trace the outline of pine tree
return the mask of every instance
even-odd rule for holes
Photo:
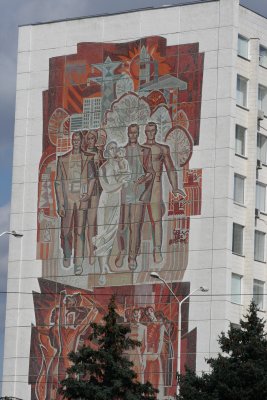
[[[215,358],[208,359],[207,362],[211,368],[211,372],[197,376],[194,372],[187,370],[185,376],[179,375],[180,391],[179,400],[244,400],[267,399],[267,341],[264,329],[265,322],[257,314],[258,309],[255,303],[251,302],[247,315],[244,316],[245,320],[240,319],[240,327],[236,328],[231,326],[227,334],[222,333],[218,341],[222,352]]]
[[[126,358],[125,353],[128,349],[133,349],[141,345],[139,341],[133,340],[129,337],[130,328],[124,324],[118,323],[119,316],[116,312],[115,298],[113,296],[110,301],[108,308],[108,313],[103,317],[104,324],[91,323],[93,333],[88,337],[92,343],[97,343],[97,349],[93,348],[89,346],[85,346],[78,351],[69,353],[69,358],[73,364],[67,371],[68,377],[62,381],[59,391],[66,399],[115,400],[155,400],[157,391],[149,382],[143,384],[137,381],[137,375],[132,369],[133,363]]]

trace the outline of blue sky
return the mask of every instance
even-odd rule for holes
[[[0,233],[9,229],[9,215],[11,188],[13,140],[15,105],[16,75],[16,66],[18,25],[27,24],[52,20],[107,13],[116,12],[152,6],[156,7],[167,4],[181,4],[180,0],[136,0],[132,1],[126,0],[36,0],[1,0],[0,27],[1,46],[0,49],[0,85],[1,89],[0,94],[0,124],[1,128],[0,135]],[[0,271],[1,275],[0,286],[0,319],[2,322],[0,332],[0,357],[2,353],[1,350],[3,340],[5,297],[1,292],[5,292],[6,288],[7,261],[8,247],[8,237],[0,237]],[[241,0],[241,4],[267,17],[267,0]],[[182,0],[182,3],[193,2],[189,0]],[[0,358],[0,376],[1,376],[1,360]]]

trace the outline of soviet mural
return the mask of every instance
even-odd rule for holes
[[[39,282],[41,294],[34,293],[36,324],[32,329],[31,359],[29,377],[32,388],[32,399],[56,399],[56,389],[68,363],[67,354],[87,341],[89,322],[100,320],[106,309],[107,295],[116,292],[119,298],[121,320],[131,324],[133,334],[145,343],[138,354],[132,355],[140,380],[148,379],[160,389],[159,399],[172,394],[171,389],[175,384],[178,310],[162,286],[153,284],[150,272],[157,270],[165,280],[171,282],[178,296],[188,294],[190,283],[181,283],[187,267],[190,241],[190,216],[201,214],[202,169],[190,169],[190,160],[194,148],[199,142],[202,82],[204,55],[198,51],[198,43],[168,46],[165,38],[149,37],[127,43],[77,43],[77,54],[51,58],[49,65],[49,87],[43,94],[43,149],[39,171],[37,231],[37,258],[42,260],[42,278]],[[196,334],[190,336],[187,331],[188,310],[183,316],[184,350],[196,347]],[[157,363],[154,356],[149,359],[151,353],[158,354]],[[190,360],[194,365],[195,349]]]
[[[32,329],[31,351],[29,379],[32,389],[32,399],[62,399],[57,393],[60,380],[65,378],[66,370],[70,365],[67,355],[71,350],[75,350],[87,343],[91,328],[87,325],[91,322],[99,322],[107,311],[108,303],[111,295],[115,293],[120,319],[117,323],[131,324],[131,336],[142,343],[141,347],[126,354],[134,363],[134,368],[140,381],[144,382],[148,380],[158,389],[160,398],[167,396],[168,400],[174,395],[176,386],[177,354],[177,332],[178,306],[166,287],[160,284],[152,284],[121,286],[115,286],[107,288],[99,287],[92,292],[75,288],[42,279],[39,279],[41,293],[33,293],[36,319],[36,325]],[[188,333],[188,315],[189,303],[186,303],[183,308],[182,341],[182,365],[186,364],[193,369],[195,365],[196,341],[196,328]],[[189,292],[189,283],[178,283],[173,285],[174,292],[179,293],[180,300]]]

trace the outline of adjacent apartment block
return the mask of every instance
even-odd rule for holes
[[[23,240],[10,239],[5,335],[3,394],[31,400],[60,399],[57,389],[69,366],[68,353],[87,343],[91,322],[101,322],[111,295],[116,294],[120,322],[131,324],[132,335],[143,343],[139,350],[129,355],[140,381],[150,380],[159,390],[158,399],[174,399],[177,371],[184,371],[185,364],[197,371],[208,370],[204,357],[215,356],[218,350],[217,338],[221,331],[226,331],[232,322],[236,325],[253,297],[264,315],[266,311],[267,147],[267,19],[239,5],[238,0],[214,0],[181,5],[130,11],[125,13],[21,26],[19,30],[16,115],[14,151],[11,228],[23,233]]]

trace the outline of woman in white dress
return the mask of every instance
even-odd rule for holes
[[[120,214],[121,196],[121,190],[123,185],[127,185],[127,180],[130,177],[125,172],[120,169],[117,156],[118,146],[115,141],[111,141],[106,146],[104,156],[107,160],[99,169],[99,178],[101,186],[103,190],[100,196],[97,214],[98,234],[92,239],[95,247],[95,254],[98,258],[100,269],[99,285],[104,285],[106,282],[106,273],[111,272],[108,263],[109,258],[117,232]]]

